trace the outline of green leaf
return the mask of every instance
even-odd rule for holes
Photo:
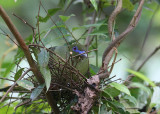
[[[111,85],[113,87],[114,87],[120,91],[125,93],[129,95],[131,95],[129,90],[125,85],[116,83],[114,82],[113,82],[108,85]]]
[[[103,24],[98,27],[95,28],[97,29],[94,29],[94,31],[88,35],[99,35],[103,36],[108,37],[107,35],[108,31],[108,27],[107,24]]]
[[[113,97],[117,97],[120,93],[121,92],[113,87],[108,87],[104,89],[102,95],[106,97],[107,98],[111,98],[113,101]]]
[[[105,27],[106,26],[107,28],[107,21],[108,20],[104,19],[97,22],[98,23],[84,25],[83,26],[73,27],[72,30],[73,31],[80,29],[85,29],[91,27],[95,27],[97,31],[99,28],[100,30],[100,26],[102,30],[103,29],[103,31],[107,32],[105,33],[109,32],[107,30],[109,29],[106,28],[106,29],[102,27]],[[104,30],[104,29],[105,29],[106,30]]]
[[[27,80],[20,80],[16,82],[18,83],[17,84],[22,87],[26,89],[31,91],[34,87],[33,83]]]
[[[135,107],[132,102],[132,105],[131,103],[126,101],[127,100],[121,99],[120,98],[120,103],[122,103],[125,108],[129,113],[130,111],[130,114],[140,114],[138,110],[132,107]]]
[[[24,53],[21,48],[18,48],[17,53],[14,57],[14,61],[17,63],[18,63],[23,59],[21,58],[25,56]]]
[[[22,69],[19,69],[16,73],[14,77],[14,80],[17,81],[22,74],[22,73],[24,69],[25,68],[20,68]]]
[[[126,10],[132,11],[134,9],[134,5],[132,4],[130,0],[122,0],[123,2],[122,1],[123,6],[121,7],[128,9]]]
[[[46,67],[48,64],[49,58],[49,54],[45,49],[41,49],[41,51],[38,55],[38,62],[40,67]]]
[[[114,112],[119,112],[121,114],[126,114],[125,111],[126,111],[125,108],[122,103],[121,103],[117,101],[107,101],[107,102],[110,106]]]
[[[71,16],[67,16],[59,15],[59,16],[63,22],[65,22],[73,16],[76,16],[73,14],[69,15]]]
[[[140,89],[144,91],[149,95],[153,94],[152,93],[150,89],[144,85],[140,83],[134,82],[133,81],[130,85],[130,87],[135,87]]]
[[[55,24],[58,26],[55,26],[55,25],[50,28],[51,29],[56,29],[61,28],[65,28],[65,27],[64,23],[63,25],[61,25],[57,24],[59,25]]]
[[[137,101],[135,97],[129,95],[125,95],[123,98],[134,104],[136,107],[137,105]]]
[[[33,40],[33,35],[31,33],[29,36],[25,38],[25,41],[28,46]],[[35,38],[36,38],[36,37],[35,36]]]
[[[98,9],[98,6],[96,0],[90,0],[90,1],[97,12]]]
[[[47,22],[49,18],[55,14],[55,13],[61,9],[62,8],[53,8],[55,9],[50,9],[49,8],[48,13],[45,17],[39,16],[39,22]]]
[[[15,0],[0,0],[0,5],[5,8],[7,9],[8,8],[16,8],[16,7],[21,5],[21,3],[22,5],[24,1],[22,0],[17,0],[15,3]]]
[[[49,69],[48,68],[49,54],[45,49],[41,49],[41,51],[38,55],[38,61],[40,68],[41,73],[43,74],[43,78],[44,78],[47,90],[47,92],[50,86],[51,78],[51,74]]]
[[[153,87],[157,86],[149,79],[149,78],[142,74],[143,73],[138,72],[128,69],[127,70],[128,72],[135,75],[137,77],[147,82]]]
[[[51,78],[51,74],[49,69],[48,68],[48,67],[43,68],[45,67],[40,67],[40,70],[43,75],[45,82],[45,84],[48,92],[49,86],[50,88]]]
[[[45,85],[46,84],[42,84],[40,85],[32,91],[30,98],[30,100],[31,98],[33,102],[38,96],[39,96],[43,89]]]
[[[105,21],[104,19],[104,22],[94,23],[96,24],[91,24],[80,26],[85,28],[94,27],[95,27],[99,29],[99,27],[104,26],[108,26],[106,25],[108,24],[104,23]]]
[[[6,70],[2,71],[1,72],[3,77],[7,77],[7,76],[10,72],[15,66],[15,62],[11,62],[7,61],[8,62],[4,62],[3,61],[1,70],[4,69]],[[2,81],[3,81],[3,80],[2,79]]]
[[[87,35],[96,36],[101,36],[108,37],[106,34],[98,32],[93,33]]]

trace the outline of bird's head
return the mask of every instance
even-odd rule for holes
[[[76,52],[80,52],[79,51],[77,46],[73,46],[72,49],[72,51]]]
[[[78,46],[73,46],[72,49],[72,51],[77,53],[78,54],[83,54],[81,56],[87,57],[87,54],[85,53],[86,51],[82,48],[78,48]]]

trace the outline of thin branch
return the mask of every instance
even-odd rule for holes
[[[147,57],[137,69],[138,72],[150,58],[160,49],[160,46],[159,46],[157,47],[156,47],[154,51]]]
[[[0,26],[1,31],[3,31],[3,35],[7,36],[13,43],[17,45],[17,47],[19,47],[18,44],[6,33]]]
[[[0,78],[0,79],[5,80],[6,80],[10,81],[15,82],[15,81],[7,78],[1,77]]]
[[[15,14],[13,13],[12,12],[13,16],[14,16],[18,18],[20,20],[31,28],[33,29],[37,29],[34,27],[26,21]]]
[[[13,101],[4,105],[0,107],[0,109],[6,106],[8,106],[8,105],[13,103],[19,100],[20,99],[17,99]]]
[[[111,64],[115,64],[122,60],[123,59],[120,59],[116,61]],[[112,65],[109,65],[111,66],[108,66],[109,69]]]
[[[111,74],[112,70],[113,70],[114,64],[116,60],[118,52],[116,48],[115,49],[115,54],[114,59],[111,66],[109,73]]]
[[[34,27],[26,21],[15,14],[13,12],[12,14],[19,19],[24,23],[29,26],[32,30],[33,34],[33,44],[35,40],[37,44],[37,42],[35,36],[36,34],[35,29],[37,28]]]
[[[37,20],[38,31],[39,43],[40,41],[44,47],[44,45],[42,41],[41,42],[40,34],[39,19],[40,10],[41,2],[40,0],[38,13]]]
[[[11,92],[16,85],[18,83],[16,82],[22,79],[27,73],[31,71],[31,69],[28,69],[25,73],[20,76],[18,80],[15,82],[14,83],[7,91],[5,95],[1,98],[0,102],[3,102],[4,98],[5,99],[9,92]]]

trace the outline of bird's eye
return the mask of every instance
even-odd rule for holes
[[[76,47],[73,47],[74,50],[76,50]]]

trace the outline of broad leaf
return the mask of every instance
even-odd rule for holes
[[[130,114],[139,114],[139,111],[136,109],[132,107],[135,107],[132,102],[132,105],[131,103],[126,101],[127,100],[121,99],[120,98],[120,103],[122,103],[125,108],[129,113],[130,111]]]
[[[118,112],[122,114],[126,114],[125,111],[126,111],[124,106],[122,106],[124,105],[117,101],[107,101],[107,102],[110,106],[114,112]]]
[[[20,80],[16,82],[18,83],[17,84],[22,87],[26,89],[31,91],[34,87],[33,83],[27,80]]]
[[[98,10],[98,6],[96,0],[90,0],[90,1],[94,7],[96,11]]]
[[[143,73],[138,72],[128,69],[127,71],[132,74],[133,74],[137,77],[147,82],[153,87],[157,86],[149,79],[149,78],[142,74]]]
[[[111,98],[113,101],[113,97],[117,97],[120,93],[121,92],[113,87],[108,87],[104,89],[102,95],[108,98]]]
[[[20,68],[22,69],[19,69],[16,73],[14,77],[14,80],[17,81],[22,74],[22,73],[24,69],[25,68]]]
[[[49,54],[45,49],[41,49],[41,51],[38,55],[38,62],[40,67],[46,67],[48,64],[49,58]]]
[[[46,84],[42,84],[40,85],[32,91],[30,98],[30,100],[31,98],[33,102],[38,96],[39,96],[43,89],[45,85]]]
[[[113,87],[114,87],[120,91],[125,93],[129,95],[131,95],[129,90],[125,85],[116,83],[114,82],[113,82],[108,85],[111,85]]]
[[[137,101],[135,97],[129,95],[125,95],[123,98],[134,104],[136,107],[137,105]]]
[[[51,74],[49,69],[48,68],[49,54],[45,49],[42,49],[40,53],[38,55],[38,61],[40,68],[40,70],[42,74],[45,81],[46,86],[47,90],[47,92],[50,86],[51,78]]]
[[[47,68],[49,67],[43,68],[45,67],[40,67],[40,70],[43,75],[43,77],[44,77],[47,90],[47,92],[50,86],[51,80],[51,74],[49,69]]]

